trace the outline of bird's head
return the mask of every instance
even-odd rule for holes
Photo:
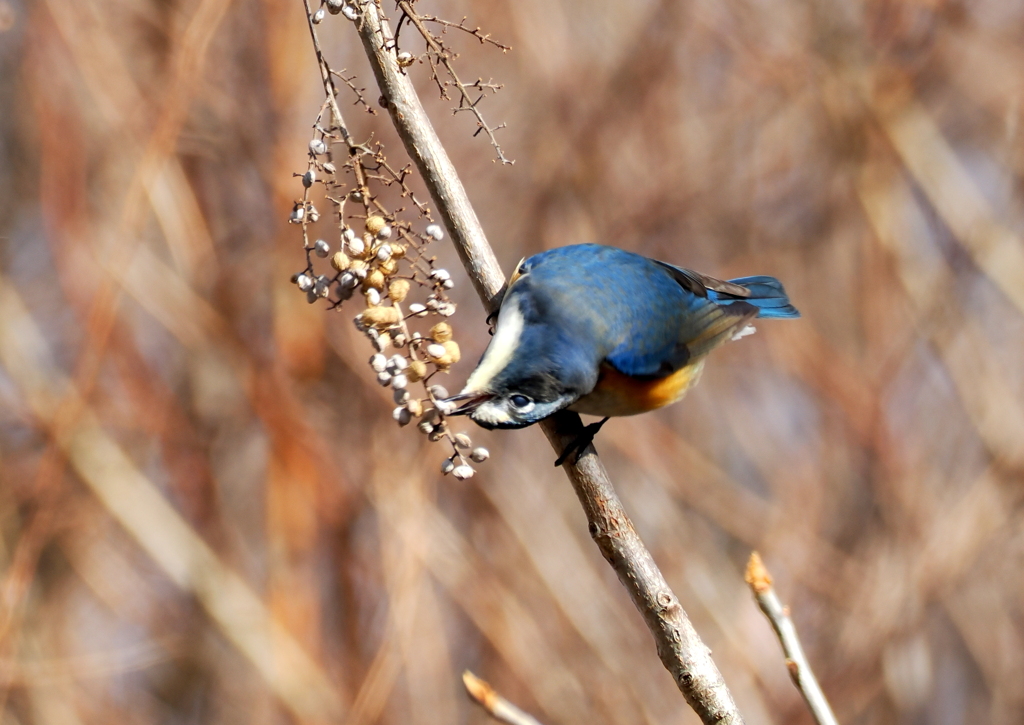
[[[452,415],[469,415],[473,421],[485,428],[521,428],[537,422],[570,405],[592,388],[596,379],[593,363],[579,365],[575,354],[570,352],[567,360],[565,351],[574,347],[565,343],[550,326],[536,319],[522,295],[512,294],[505,296],[491,342],[461,393],[448,399],[448,403],[457,405]]]
[[[546,399],[544,393],[538,393],[536,397],[520,391],[525,389],[519,386],[491,391],[465,391],[447,400],[459,406],[450,415],[468,414],[476,424],[489,429],[511,429],[525,427],[537,422],[572,404],[580,396],[572,394],[562,393],[554,395],[553,399]]]

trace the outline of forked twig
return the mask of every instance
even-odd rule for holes
[[[441,25],[445,28],[454,28],[462,31],[477,38],[481,44],[488,43],[500,48],[504,52],[511,50],[511,47],[503,44],[493,39],[489,33],[483,33],[479,27],[473,28],[472,29],[465,25],[465,17],[459,23],[455,23],[430,15],[423,15],[419,17],[425,22],[432,22]]]
[[[370,105],[366,100],[363,94],[366,88],[359,88],[354,83],[356,76],[351,76],[347,77],[344,75],[345,69],[338,71],[331,69],[330,74],[340,79],[352,92],[357,98],[352,105],[361,105],[369,115],[377,116],[377,110]]]
[[[504,124],[493,127],[487,123],[478,107],[487,89],[494,91],[501,87],[491,83],[484,84],[481,79],[469,84],[463,83],[451,63],[452,55],[424,24],[426,18],[418,15],[409,0],[399,0],[398,5],[403,14],[403,19],[408,19],[424,39],[431,54],[428,60],[443,97],[446,97],[444,85],[437,76],[435,63],[441,63],[459,94],[459,104],[452,113],[469,112],[476,117],[478,128],[474,135],[485,132],[501,163],[510,165],[515,162],[506,157],[495,135],[496,131],[504,128]],[[488,41],[507,51],[508,47],[494,41],[487,36],[479,36],[479,28],[474,32],[460,25],[448,24],[452,27],[457,27],[477,37],[483,42]],[[480,94],[474,98],[468,90],[472,88],[479,90]],[[430,18],[436,22],[437,18]]]

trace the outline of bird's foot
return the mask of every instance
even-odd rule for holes
[[[574,463],[578,462],[581,455],[585,448],[593,442],[594,438],[604,424],[610,418],[606,417],[600,421],[589,424],[583,428],[580,432],[564,450],[555,462],[555,467],[561,466],[575,452]]]

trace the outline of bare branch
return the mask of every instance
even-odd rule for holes
[[[331,75],[336,77],[346,84],[356,97],[352,105],[362,105],[368,114],[373,115],[377,115],[377,111],[367,102],[363,94],[364,88],[359,88],[354,85],[355,75],[347,77],[344,75],[345,69],[339,71],[330,70]]]
[[[585,510],[591,535],[627,590],[654,637],[660,658],[686,699],[705,724],[740,725],[743,721],[722,677],[679,602],[630,522],[593,447],[589,445],[576,463],[566,463],[564,467]],[[359,26],[361,38],[397,130],[419,170],[450,233],[459,254],[487,310],[493,312],[505,280],[459,178],[426,115],[410,80],[400,69],[391,40],[392,32],[373,1],[362,4],[363,21]],[[579,416],[566,411],[540,424],[559,453],[574,439],[582,426]]]
[[[454,23],[434,16],[424,15],[419,18],[425,22],[431,22],[439,24],[446,28],[455,28],[473,36],[477,38],[481,44],[488,43],[500,48],[504,52],[511,50],[511,47],[503,44],[493,39],[490,34],[484,34],[479,27],[473,28],[472,29],[465,25],[466,17],[459,23]]]
[[[421,215],[427,219],[431,218],[430,209],[425,203],[420,201],[406,182],[406,178],[412,173],[408,165],[397,171],[387,162],[379,148],[375,154],[375,158],[379,169],[387,173],[386,177],[382,175],[373,175],[373,178],[379,181],[386,186],[397,184],[401,189],[401,197],[410,199]]]
[[[493,127],[487,123],[478,107],[478,103],[483,97],[483,91],[485,87],[495,91],[500,87],[493,84],[480,85],[483,79],[479,79],[474,83],[466,84],[461,81],[451,62],[453,55],[443,44],[424,24],[425,19],[417,14],[408,0],[399,0],[398,5],[403,13],[403,18],[407,18],[418,30],[435,59],[428,56],[433,74],[433,78],[440,88],[442,97],[446,99],[445,84],[441,82],[437,75],[435,63],[440,63],[452,80],[451,84],[457,89],[460,95],[458,108],[454,109],[455,113],[466,110],[470,111],[477,119],[478,129],[474,136],[482,131],[487,135],[499,161],[503,164],[513,164],[514,160],[507,159],[494,134],[505,125]],[[479,36],[479,28],[475,32],[459,25],[452,25],[475,35],[484,43],[490,36]],[[469,91],[472,87],[481,90],[481,94],[474,100]],[[490,41],[504,50],[509,50],[506,46]]]
[[[512,725],[542,725],[539,721],[499,695],[489,683],[477,677],[467,669],[463,674],[463,682],[469,696],[487,712],[493,719]]]
[[[786,664],[794,683],[803,696],[818,725],[839,725],[816,679],[804,653],[792,621],[788,615],[788,608],[783,606],[772,588],[772,579],[756,550],[751,554],[746,571],[745,579],[749,585],[761,610],[769,620],[782,646],[786,659]]]
[[[313,22],[313,14],[308,0],[303,0],[308,26],[316,55],[327,100],[332,113],[333,125],[340,131],[345,142],[351,148],[354,144],[337,103],[337,90],[334,84],[331,70],[323,53]]]

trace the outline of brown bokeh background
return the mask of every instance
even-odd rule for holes
[[[467,483],[438,475],[443,449],[391,421],[392,403],[365,363],[372,350],[351,324],[352,304],[335,314],[307,304],[287,279],[303,266],[299,231],[286,223],[322,93],[301,3],[215,0],[0,0],[0,712],[7,723],[483,723],[487,718],[461,694],[460,672],[468,667],[546,723],[695,723],[625,594],[589,539],[583,515],[540,430],[472,434],[493,456]],[[841,723],[1020,723],[1024,718],[1024,216],[1021,211],[1024,3],[1001,0],[818,0],[419,1],[421,11],[480,25],[514,48],[508,55],[452,35],[464,78],[492,77],[506,87],[482,106],[515,166],[501,167],[467,115],[452,116],[420,65],[411,70],[506,271],[525,254],[578,241],[604,241],[722,277],[769,273],[783,279],[804,319],[759,324],[759,334],[716,352],[700,385],[679,406],[606,425],[597,445],[639,530],[716,658],[749,723],[810,723],[772,635],[741,580],[750,550],[762,551]],[[449,249],[436,245],[457,279],[455,327],[466,356],[447,384],[458,389],[487,340],[484,313]],[[351,24],[330,15],[320,30],[333,66],[356,73],[372,104],[377,96]],[[406,163],[386,117],[344,105],[356,136],[383,140],[395,165]]]

